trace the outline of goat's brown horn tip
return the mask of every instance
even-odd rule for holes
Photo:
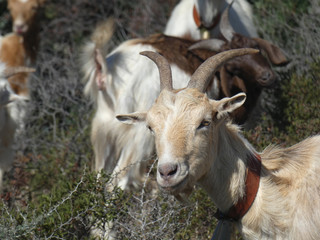
[[[260,50],[259,49],[249,48],[245,48],[250,52],[252,52],[248,54],[251,54],[260,53]]]
[[[141,54],[139,55],[147,56],[151,53],[153,52],[151,51],[143,51],[139,53]]]

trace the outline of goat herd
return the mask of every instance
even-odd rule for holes
[[[279,48],[264,39],[259,38],[252,20],[250,5],[244,0],[235,0],[233,4],[223,0],[181,0],[173,11],[163,34],[155,34],[148,37],[125,41],[110,53],[105,50],[113,34],[113,20],[109,19],[97,26],[88,42],[84,44],[81,58],[85,87],[84,92],[95,104],[96,111],[91,128],[91,139],[95,157],[95,171],[103,170],[112,175],[112,184],[125,190],[140,188],[148,165],[155,152],[157,157],[157,182],[159,187],[182,200],[190,195],[196,184],[205,189],[219,210],[217,214],[219,221],[213,239],[230,239],[237,229],[245,239],[320,239],[320,182],[318,178],[320,171],[320,136],[311,137],[285,150],[272,145],[259,154],[242,136],[237,124],[246,124],[252,116],[263,89],[274,84],[276,76],[270,64],[281,66],[289,61]],[[36,61],[39,28],[37,18],[38,8],[45,4],[45,0],[7,0],[13,23],[13,32],[0,38],[0,183],[2,187],[2,173],[11,166],[14,159],[13,145],[15,136],[24,126],[23,122],[26,111],[25,103],[29,97],[28,78],[33,69],[27,67]]]

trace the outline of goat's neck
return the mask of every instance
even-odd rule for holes
[[[236,126],[223,121],[213,129],[214,136],[213,137],[213,146],[211,149],[211,160],[212,164],[210,170],[203,179],[201,179],[200,183],[206,190],[217,206],[222,212],[226,212],[231,206],[237,203],[238,199],[243,197],[245,193],[245,180],[246,176],[247,160],[249,156],[255,153],[255,151],[251,145],[241,136]]]
[[[32,64],[36,63],[35,62],[39,44],[39,32],[40,28],[37,20],[36,19],[32,25],[30,25],[29,29],[23,36],[24,49],[25,49],[27,57],[27,60]]]

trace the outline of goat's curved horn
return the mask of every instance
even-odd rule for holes
[[[35,69],[34,68],[24,67],[20,66],[22,67],[6,67],[6,68],[3,73],[3,77],[8,78],[16,74],[21,73],[28,73],[35,72]]]
[[[188,84],[189,89],[190,88],[195,88],[204,93],[210,81],[218,68],[224,63],[228,60],[229,60],[235,57],[250,54],[258,53],[260,51],[259,50],[251,48],[242,48],[240,49],[234,49],[222,52],[215,55],[209,58],[203,63],[202,63],[194,73],[191,78]]]
[[[160,91],[162,91],[164,89],[171,90],[173,89],[172,82],[172,77],[171,68],[167,59],[158,53],[150,51],[142,51],[144,52],[140,52],[140,54],[145,56],[149,58],[153,61],[154,61],[157,66],[159,70],[160,80]]]
[[[219,28],[220,26],[220,31],[223,36],[226,40],[230,42],[231,41],[233,37],[236,32],[235,31],[231,25],[229,19],[229,11],[233,3],[233,0],[224,11],[221,17],[220,23]]]

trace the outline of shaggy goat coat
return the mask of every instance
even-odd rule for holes
[[[234,222],[245,239],[295,239],[320,239],[320,182],[319,178],[320,170],[320,135],[311,137],[289,148],[281,148],[274,146],[267,147],[262,153],[258,153],[248,141],[242,136],[238,126],[230,122],[228,115],[245,103],[245,93],[240,93],[232,97],[219,100],[211,100],[203,93],[203,89],[213,71],[209,66],[219,59],[211,57],[199,67],[196,73],[192,76],[187,88],[173,91],[172,87],[164,88],[151,108],[146,112],[139,112],[117,116],[118,120],[130,124],[143,121],[154,134],[156,149],[158,157],[157,176],[157,182],[162,189],[181,198],[187,196],[192,192],[194,185],[198,184],[206,190],[218,208],[222,213],[227,214],[231,208],[246,196],[246,179],[248,166],[252,165],[249,161],[259,162],[258,158],[252,156],[260,156],[262,164],[258,190],[255,198],[251,206],[244,216]],[[205,79],[203,84],[196,85],[201,78]]]

